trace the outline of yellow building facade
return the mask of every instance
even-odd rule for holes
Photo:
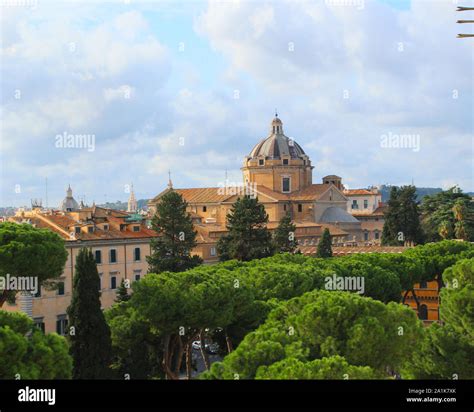
[[[9,311],[24,310],[31,316],[38,327],[47,333],[52,332],[65,333],[68,324],[66,311],[71,301],[76,258],[81,248],[90,248],[95,257],[100,278],[100,287],[102,308],[108,308],[113,304],[116,297],[116,291],[123,279],[129,286],[147,273],[148,269],[146,258],[150,253],[150,241],[157,234],[148,228],[142,220],[127,213],[98,207],[75,209],[80,205],[71,201],[67,196],[60,211],[43,211],[36,209],[26,212],[20,212],[9,220],[18,223],[27,223],[39,228],[46,228],[53,231],[63,238],[68,255],[67,261],[57,290],[47,290],[42,287],[37,295],[28,297],[28,311],[22,307],[24,297],[18,294],[14,304],[5,303],[1,309]]]

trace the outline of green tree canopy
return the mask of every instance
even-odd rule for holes
[[[385,220],[382,235],[382,245],[403,245],[405,241],[412,242],[416,244],[423,242],[423,234],[421,226],[418,208],[418,204],[416,200],[416,190],[415,186],[404,186],[400,188],[392,187],[390,194],[390,198],[388,202],[388,209],[385,214]]]
[[[101,307],[100,296],[100,280],[95,260],[91,250],[82,247],[77,257],[73,282],[73,290],[71,303],[67,310],[69,318],[70,336],[70,352],[74,361],[74,368],[73,373],[74,379],[104,379],[110,377],[111,340],[109,327],[105,320]]]
[[[355,366],[351,365],[342,357],[338,355],[331,356],[304,362],[296,358],[286,358],[269,366],[262,366],[257,370],[256,379],[273,379],[296,380],[305,379],[309,380],[324,379],[340,380],[347,376],[347,379],[375,379],[382,378],[383,374],[378,374],[371,368],[367,366]]]
[[[448,267],[443,274],[443,278],[447,285],[440,293],[440,316],[443,321],[442,325],[434,323],[425,330],[424,338],[415,349],[411,360],[406,366],[407,376],[418,379],[474,379],[474,267],[474,258],[458,261],[454,266]]]
[[[273,254],[273,246],[270,232],[265,225],[268,223],[268,216],[263,205],[259,203],[257,198],[246,195],[236,201],[227,217],[227,224],[228,234],[221,237],[217,244],[217,249],[221,260],[236,259],[244,261],[266,257]]]
[[[63,239],[58,235],[50,230],[46,229],[39,229],[27,224],[21,224],[6,222],[0,224],[0,277],[4,277],[8,274],[19,277],[28,276],[34,276],[38,278],[38,285],[45,285],[54,286],[53,282],[62,274],[67,258],[67,252],[65,248]],[[0,308],[9,296],[9,290],[4,290],[0,292]]]
[[[130,298],[124,279],[123,278],[118,289],[117,287],[116,297],[115,302],[125,302],[129,300]]]
[[[294,253],[298,246],[295,236],[296,226],[292,223],[291,218],[289,212],[286,215],[282,217],[277,228],[276,228],[273,239],[275,251],[279,253]]]
[[[46,335],[34,326],[32,320],[24,313],[0,311],[0,379],[70,379],[72,372],[72,359],[69,354],[66,339],[54,333]]]
[[[444,239],[451,239],[456,238],[465,240],[474,241],[474,205],[469,195],[463,193],[461,189],[454,187],[431,196],[424,196],[420,206],[421,218],[423,229],[426,235],[427,241],[438,241]]]
[[[191,218],[187,210],[187,204],[179,193],[171,189],[161,197],[156,207],[156,213],[152,220],[152,228],[158,233],[159,237],[151,240],[152,255],[147,257],[149,265],[149,271],[153,273],[158,273],[166,271],[177,272],[181,272],[194,267],[202,263],[202,259],[196,255],[191,255],[192,249],[197,245],[196,236]]]
[[[241,379],[251,379],[257,376],[272,378],[270,371],[275,371],[280,379],[280,369],[277,363],[292,357],[302,362],[311,362],[315,360],[341,356],[347,361],[347,365],[340,360],[334,364],[334,368],[341,374],[340,379],[354,371],[349,366],[370,368],[362,371],[358,370],[355,376],[389,376],[386,371],[395,371],[399,369],[421,335],[422,327],[413,310],[394,303],[385,304],[356,294],[344,292],[313,291],[280,304],[269,315],[265,323],[245,337],[236,350],[227,356],[222,362],[213,364],[209,373],[204,374],[203,378],[234,379],[236,375]],[[315,367],[314,376],[318,376],[318,370],[325,365],[332,363],[327,359]],[[323,375],[331,375],[331,367]]]

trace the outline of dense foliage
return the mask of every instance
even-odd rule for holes
[[[19,224],[8,222],[0,223],[0,277],[4,277],[8,274],[19,277],[28,276],[38,277],[38,286],[42,284],[47,286],[54,287],[54,280],[61,276],[65,264],[67,259],[67,252],[64,245],[64,241],[55,233],[46,229],[39,229],[27,224]],[[9,290],[4,290],[0,292],[0,308],[9,296]]]
[[[46,335],[34,326],[32,321],[24,313],[0,311],[0,379],[70,379],[72,372],[72,359],[69,354],[66,339],[54,333]]]
[[[474,246],[467,242],[446,241],[417,247],[400,254],[359,254],[328,259],[313,258],[299,254],[280,254],[247,262],[232,260],[209,266],[202,266],[180,273],[150,274],[132,285],[133,292],[129,301],[120,303],[107,311],[107,318],[112,331],[114,368],[122,374],[128,373],[133,377],[164,377],[175,379],[181,374],[191,375],[190,347],[193,340],[219,340],[225,357],[224,364],[253,335],[271,325],[269,313],[286,313],[293,298],[305,296],[303,302],[336,312],[360,311],[359,327],[353,330],[349,323],[334,324],[328,335],[314,337],[315,341],[324,340],[325,344],[314,349],[309,342],[305,348],[318,355],[298,355],[300,348],[290,343],[283,349],[294,351],[295,356],[284,356],[270,363],[261,363],[269,369],[253,370],[253,376],[258,378],[299,376],[312,378],[336,376],[344,369],[352,378],[364,378],[389,376],[389,372],[402,370],[402,359],[409,359],[406,349],[415,347],[415,338],[420,339],[415,311],[398,304],[403,300],[402,290],[413,290],[414,284],[424,280],[442,280],[441,273],[461,259],[474,257]],[[345,278],[350,277],[364,279],[364,298],[354,293],[326,291],[328,278],[334,276]],[[366,355],[374,360],[362,358],[363,352],[351,354],[341,349],[349,344],[346,336],[355,336],[357,331],[375,346],[365,346]],[[405,340],[412,343],[395,347],[401,340],[391,342],[392,348],[385,348],[392,333],[387,318],[404,329]],[[377,345],[382,345],[391,356],[377,355]],[[286,362],[294,366],[289,376],[284,371]],[[306,309],[300,306],[294,315],[297,319]],[[318,323],[318,331],[308,332],[308,336],[324,332]],[[245,364],[244,350],[240,349],[240,363]],[[299,326],[307,328],[302,318]],[[281,325],[297,327],[281,321]],[[276,353],[282,352],[272,343]],[[308,366],[308,376],[302,372]]]
[[[295,236],[296,226],[292,223],[291,218],[289,212],[281,218],[278,226],[275,231],[273,238],[274,246],[274,251],[277,253],[292,253],[296,251],[298,246],[298,243]]]
[[[442,276],[446,282],[446,287],[441,290],[440,316],[443,324],[434,323],[427,328],[423,339],[415,349],[412,362],[406,366],[408,376],[420,379],[474,379],[474,258],[457,261],[455,265],[447,268]]]
[[[331,377],[338,379],[371,378],[390,377],[389,371],[397,371],[421,335],[422,326],[417,320],[414,312],[410,309],[394,303],[386,304],[346,292],[332,292],[317,290],[282,303],[270,313],[265,323],[255,331],[248,334],[236,350],[227,356],[223,362],[213,364],[210,372],[203,376],[208,378],[229,379],[277,378],[314,379]]]
[[[423,230],[425,233],[427,241],[438,241],[444,239],[460,239],[474,241],[474,205],[469,195],[465,194],[458,187],[454,187],[450,189],[424,198],[420,206],[421,215]]]
[[[384,218],[385,220],[382,235],[382,245],[402,245],[406,242],[411,242],[415,244],[420,244],[423,240],[423,236],[419,217],[418,204],[416,200],[416,188],[413,186],[404,186],[400,188],[396,187],[391,187],[390,197],[388,204],[388,209],[385,214]]]
[[[233,205],[227,217],[227,221],[226,225],[228,233],[220,238],[217,244],[217,250],[221,260],[237,259],[244,261],[266,257],[274,253],[271,232],[267,229],[268,217],[263,204],[259,203],[257,198],[247,195],[238,199]]]

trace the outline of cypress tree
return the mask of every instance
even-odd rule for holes
[[[332,257],[331,236],[328,228],[325,228],[321,239],[319,243],[318,242],[317,253],[317,257],[320,258]]]
[[[82,247],[77,257],[73,285],[73,291],[71,303],[67,310],[69,318],[70,334],[70,353],[73,358],[73,379],[105,379],[110,377],[109,367],[111,359],[111,337],[109,327],[105,320],[101,307],[99,287],[100,281],[95,260],[91,250]]]
[[[247,195],[239,199],[234,203],[230,212],[227,217],[227,224],[228,234],[221,237],[217,244],[217,249],[221,260],[234,259],[245,261],[271,256],[273,253],[273,246],[271,234],[265,225],[268,223],[268,216],[263,205],[259,203],[257,198],[254,198]]]
[[[186,209],[187,205],[182,196],[173,190],[171,190],[163,195],[156,207],[156,213],[152,220],[152,229],[158,233],[159,237],[151,241],[152,254],[147,259],[149,266],[149,271],[153,273],[158,273],[166,271],[179,272],[192,268],[202,263],[202,259],[196,255],[191,256],[192,249],[197,245],[196,236],[191,218]]]
[[[295,238],[295,234],[296,226],[291,222],[291,218],[288,212],[280,221],[278,226],[275,231],[274,236],[274,243],[276,252],[283,253],[285,252],[294,253],[297,248],[298,244]]]
[[[389,246],[397,246],[401,244],[398,238],[398,220],[400,211],[399,198],[399,191],[397,187],[393,186],[390,192],[390,197],[388,203],[388,208],[384,215],[384,224],[382,234],[381,244]]]

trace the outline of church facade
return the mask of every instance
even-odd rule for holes
[[[233,186],[198,188],[173,188],[171,182],[166,189],[148,202],[151,215],[155,212],[157,203],[164,194],[171,190],[178,192],[188,204],[188,211],[191,215],[198,235],[198,246],[196,252],[206,261],[217,260],[216,245],[218,238],[226,233],[226,218],[234,202],[243,195],[256,196],[264,206],[269,217],[268,229],[274,231],[282,217],[288,213],[296,227],[295,237],[301,246],[317,245],[325,228],[329,229],[334,245],[342,245],[367,241],[367,237],[360,221],[350,211],[350,198],[346,196],[341,177],[334,175],[324,176],[319,183],[313,183],[313,166],[311,160],[299,144],[285,135],[281,119],[276,116],[271,122],[268,136],[257,143],[244,159],[242,169],[243,180],[241,185]],[[378,204],[378,194],[369,192],[367,196],[371,205]]]

